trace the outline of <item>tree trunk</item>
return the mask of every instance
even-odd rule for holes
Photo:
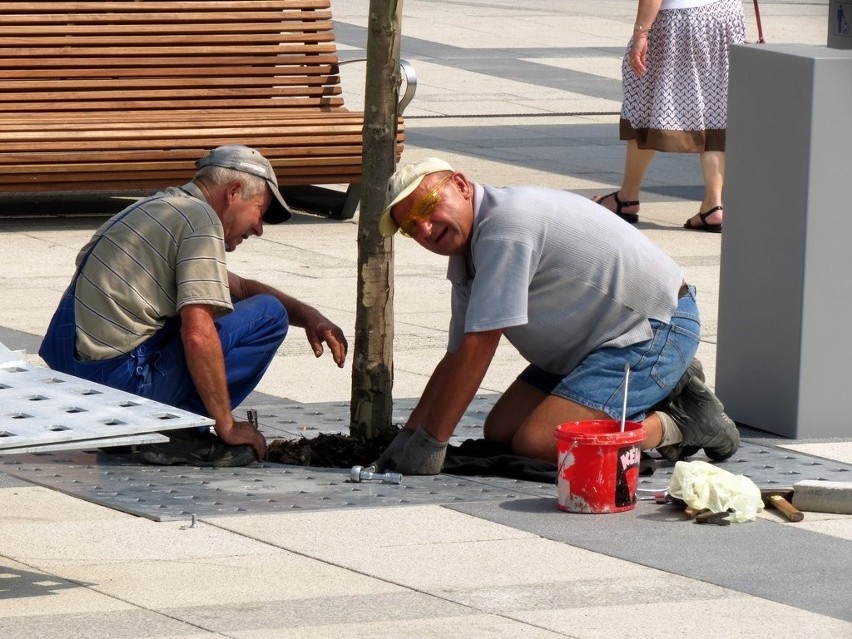
[[[401,77],[399,67],[399,47],[402,7],[402,0],[371,0],[369,11],[363,138],[363,179],[359,213],[357,301],[355,336],[352,360],[352,381],[350,434],[361,439],[372,439],[391,425],[392,412],[393,358],[393,244],[391,238],[382,238],[377,226],[384,206],[387,181],[395,169],[396,157],[397,107]]]

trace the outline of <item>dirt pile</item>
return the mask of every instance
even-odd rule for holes
[[[295,440],[277,439],[269,442],[266,461],[291,465],[318,467],[349,468],[356,465],[366,466],[377,459],[397,434],[398,426],[392,426],[382,431],[374,439],[364,440],[350,435],[336,434],[321,434],[312,438],[302,438]]]

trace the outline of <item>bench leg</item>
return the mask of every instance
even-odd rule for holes
[[[350,184],[347,189],[344,201],[339,210],[332,211],[331,216],[334,219],[344,220],[353,218],[356,210],[360,202],[361,188],[361,184]]]
[[[282,195],[290,206],[337,220],[352,219],[360,202],[361,184],[350,184],[345,192],[313,185],[297,186],[286,186],[281,188]]]

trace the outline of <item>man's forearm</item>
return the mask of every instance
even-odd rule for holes
[[[226,378],[224,357],[218,333],[213,318],[212,309],[202,305],[187,305],[181,309],[181,337],[184,348],[185,360],[196,389],[210,417],[215,420],[218,433],[220,427],[229,428],[233,422]]]
[[[266,444],[265,439],[258,429],[252,424],[235,420],[231,410],[231,402],[227,382],[224,356],[218,332],[214,323],[211,309],[200,305],[188,305],[181,310],[181,334],[187,366],[198,394],[202,401],[208,414],[215,422],[214,428],[217,434],[226,444],[233,445],[247,444],[252,446],[258,459],[263,459],[266,453]]]
[[[407,423],[407,427],[414,428],[420,424],[431,436],[440,441],[447,441],[454,431],[480,386],[492,360],[503,331],[497,330],[485,332],[467,334],[458,350],[453,353],[447,353],[436,368],[427,385],[422,396]]]
[[[280,301],[287,311],[288,320],[291,325],[303,328],[309,324],[309,314],[318,312],[314,308],[292,297],[273,287],[258,281],[241,277],[233,273],[229,273],[229,284],[232,294],[239,299],[247,299],[256,295],[264,294],[273,296]]]
[[[229,395],[226,380],[224,360],[218,335],[214,328],[212,336],[196,329],[182,332],[182,337],[187,365],[195,387],[210,417],[215,420],[217,426],[228,426],[233,419],[231,411]]]

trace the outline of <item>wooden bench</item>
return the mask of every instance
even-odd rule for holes
[[[194,171],[194,162],[209,149],[225,143],[241,143],[257,148],[272,162],[286,198],[296,206],[310,205],[319,185],[351,185],[331,208],[327,200],[315,207],[338,218],[353,217],[362,174],[362,112],[346,110],[341,92],[338,56],[329,0],[189,0],[106,0],[94,2],[0,2],[0,194],[62,192],[146,192],[188,181]],[[413,95],[416,79],[409,64],[402,63],[406,92],[400,103],[400,114]],[[397,135],[397,155],[402,152],[404,125],[400,116]]]

